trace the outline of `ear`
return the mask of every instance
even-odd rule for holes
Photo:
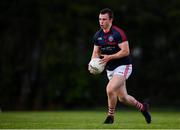
[[[111,18],[110,21],[113,22],[113,18]]]

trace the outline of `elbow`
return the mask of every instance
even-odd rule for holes
[[[129,50],[126,52],[126,56],[130,55],[130,51]]]
[[[128,56],[130,53],[130,51],[128,50],[124,50],[123,53],[124,56]]]

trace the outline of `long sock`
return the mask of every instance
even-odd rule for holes
[[[127,97],[127,103],[131,105],[136,107],[138,110],[143,111],[144,111],[144,105],[138,101],[133,97],[129,95]]]
[[[138,110],[143,111],[144,111],[144,105],[141,103],[137,101],[135,106]]]
[[[108,116],[114,116],[115,108],[112,108],[108,107]]]

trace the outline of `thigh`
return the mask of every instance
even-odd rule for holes
[[[107,86],[107,88],[112,89],[113,89],[113,91],[119,92],[120,91],[122,86],[124,86],[125,82],[125,80],[126,80],[124,76],[116,75],[117,74],[113,75],[112,79],[110,80]]]
[[[127,92],[126,86],[126,82],[123,83],[125,84],[123,84],[118,88],[117,93],[119,99],[126,97],[128,95]]]

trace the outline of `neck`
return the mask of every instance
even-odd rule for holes
[[[104,33],[110,32],[109,31],[112,25],[111,23],[106,29],[103,29]]]

